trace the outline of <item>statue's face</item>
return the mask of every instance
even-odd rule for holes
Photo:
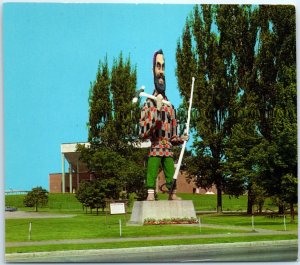
[[[164,84],[164,73],[165,67],[164,58],[162,54],[158,54],[156,57],[155,71],[155,75],[158,80],[158,83],[162,85]]]
[[[161,54],[157,54],[156,58],[156,62],[154,68],[154,81],[156,89],[159,93],[164,93],[165,91],[165,73],[164,75],[165,67],[164,56]]]

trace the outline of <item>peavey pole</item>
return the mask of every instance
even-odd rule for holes
[[[171,188],[169,192],[169,199],[171,199],[172,194],[176,185],[177,178],[178,176],[182,161],[184,153],[186,146],[187,141],[184,141],[179,158],[176,168],[173,178],[173,180]],[[192,77],[192,82],[190,98],[188,112],[188,116],[186,126],[186,135],[189,135],[189,131],[191,115],[191,112],[193,97],[194,83],[195,79],[196,78]]]

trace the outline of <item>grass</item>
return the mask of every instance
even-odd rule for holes
[[[196,211],[216,211],[216,209],[217,195],[190,194],[179,194],[180,197],[185,200],[192,200]],[[243,195],[238,198],[227,195],[222,195],[222,205],[223,211],[228,211],[245,212],[247,209],[247,196]],[[264,209],[267,209],[275,211],[277,210],[277,206],[273,205],[270,199],[266,199],[265,206],[264,204]],[[159,194],[158,197],[159,199],[166,200],[168,196],[167,194]]]
[[[141,226],[137,227],[133,226],[125,226],[123,216],[109,216],[106,224],[106,217],[104,216],[88,215],[83,214],[70,218],[24,219],[7,219],[6,221],[5,230],[6,242],[11,242],[28,241],[29,225],[30,221],[32,225],[31,240],[34,241],[52,240],[73,239],[114,238],[119,236],[119,219],[123,222],[122,233],[123,237],[138,237],[159,236],[182,235],[188,235],[199,234],[199,226],[193,226],[160,225],[156,226]],[[229,232],[234,233],[239,232],[243,232],[243,230],[235,230],[220,228],[206,228],[202,230],[202,234],[225,234]]]
[[[193,200],[196,212],[204,212],[198,214],[202,223],[201,232],[199,226],[160,225],[154,226],[125,226],[125,215],[108,215],[108,217],[102,212],[97,216],[95,211],[87,213],[83,211],[82,207],[73,194],[49,194],[49,202],[47,207],[39,209],[40,212],[61,213],[65,213],[74,214],[74,217],[66,218],[59,218],[35,219],[31,218],[21,219],[5,219],[5,238],[6,242],[25,242],[30,240],[28,238],[29,222],[32,226],[31,241],[63,240],[64,239],[84,239],[119,238],[119,219],[121,219],[123,224],[122,229],[122,238],[161,236],[161,239],[152,241],[148,240],[136,242],[127,242],[75,244],[66,244],[35,246],[11,247],[6,247],[6,253],[19,252],[46,251],[76,249],[108,248],[150,246],[154,246],[180,244],[199,244],[254,241],[259,240],[272,240],[297,239],[297,226],[298,218],[296,217],[295,224],[291,224],[289,215],[286,218],[286,229],[291,233],[279,235],[255,235],[240,237],[229,236],[216,238],[216,235],[232,234],[245,231],[251,233],[252,223],[252,217],[245,213],[247,206],[247,196],[242,196],[239,198],[231,198],[227,195],[223,195],[223,214],[209,213],[203,213],[206,211],[215,211],[216,195],[179,194],[185,200]],[[254,227],[278,231],[284,230],[283,221],[282,217],[269,218],[272,215],[254,215]],[[24,195],[9,195],[5,196],[5,204],[14,206],[23,211],[34,211],[34,208],[27,208],[23,207],[23,201]],[[210,238],[168,240],[163,238],[167,236],[201,235],[215,235]],[[276,210],[278,208],[267,201],[265,208]],[[167,199],[167,194],[159,194],[159,199]],[[206,224],[219,226],[217,228],[209,227],[205,227]],[[130,217],[131,208],[128,209],[127,219],[131,218]],[[225,226],[233,226],[234,230]],[[226,211],[232,211],[228,214]]]
[[[49,194],[49,199],[48,206],[39,209],[39,211],[62,212],[72,212],[76,211],[80,212],[82,211],[82,207],[81,203],[79,203],[74,194],[66,193],[64,194]],[[183,194],[179,194],[180,197],[185,200],[192,200],[196,211],[215,211],[216,207],[217,195]],[[232,197],[228,195],[222,195],[222,201],[223,211],[230,211],[245,212],[247,209],[247,195],[240,196],[239,198]],[[26,195],[5,195],[5,205],[8,205],[16,207],[20,210],[29,211],[33,210],[33,208],[25,208],[23,205],[23,200]],[[264,210],[269,209],[277,212],[277,206],[273,205],[270,199],[267,199],[264,206]],[[162,200],[166,200],[168,196],[167,194],[158,194],[158,198]],[[131,211],[132,204],[127,210]]]
[[[39,208],[39,211],[62,212],[72,212],[77,211],[82,212],[82,207],[81,203],[77,200],[74,194],[66,193],[64,194],[49,194],[49,198],[47,207],[45,207]],[[5,198],[5,205],[13,206],[18,208],[19,210],[26,211],[31,211],[34,209],[32,208],[24,207],[23,202],[25,195],[6,195]]]
[[[97,249],[102,249],[125,248],[141,247],[160,246],[180,245],[203,244],[224,243],[247,242],[260,241],[271,240],[288,240],[297,239],[297,235],[288,235],[262,236],[256,235],[258,236],[244,237],[215,238],[202,238],[192,239],[164,240],[146,241],[138,242],[140,241],[124,242],[103,243],[81,244],[64,244],[36,246],[18,247],[6,247],[6,253],[27,253],[32,252],[51,251],[74,250]]]
[[[199,215],[203,224],[211,224],[223,226],[251,227],[252,227],[252,216],[247,215],[242,213],[238,214],[227,213],[223,214],[211,214]],[[283,217],[270,218],[270,215],[255,215],[253,218],[254,224],[254,228],[268,229],[271,230],[280,231],[284,230],[284,222]],[[286,229],[289,231],[297,231],[298,227],[298,218],[295,219],[295,223],[291,223],[290,216],[286,216]]]
[[[215,211],[216,207],[217,195],[213,195],[191,194],[179,194],[180,197],[184,200],[192,200],[196,211]],[[247,196],[241,196],[238,198],[231,198],[227,195],[223,195],[222,197],[223,201],[223,210],[228,211],[245,211],[247,206]],[[159,194],[159,199],[166,200],[168,196],[167,194]]]

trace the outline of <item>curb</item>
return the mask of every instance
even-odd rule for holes
[[[8,261],[11,259],[34,258],[39,257],[45,257],[49,256],[53,257],[58,256],[81,256],[82,254],[95,255],[119,254],[123,253],[127,254],[132,253],[138,253],[142,252],[145,253],[171,251],[194,250],[216,249],[229,248],[243,247],[262,246],[260,247],[267,246],[298,245],[298,240],[297,239],[293,240],[284,240],[264,241],[244,242],[232,243],[202,244],[184,245],[164,246],[142,247],[127,248],[105,249],[76,250],[64,251],[41,252],[25,253],[17,253],[5,254],[5,260]]]

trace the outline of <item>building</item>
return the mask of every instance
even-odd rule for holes
[[[61,173],[49,173],[49,185],[50,193],[66,193],[64,192],[72,193],[76,191],[79,186],[80,181],[86,179],[90,179],[91,177],[88,171],[86,164],[79,160],[80,153],[76,151],[78,144],[88,147],[91,145],[85,142],[80,143],[67,143],[61,144],[62,171]]]
[[[88,170],[86,164],[79,160],[80,153],[76,151],[78,144],[84,145],[89,148],[90,144],[82,142],[80,143],[67,143],[61,144],[62,169],[62,173],[49,173],[49,181],[50,193],[75,193],[79,186],[80,181],[85,180],[90,180],[94,177]],[[210,193],[208,194],[216,193],[215,187],[210,188],[212,189],[206,190],[201,188],[197,188],[194,182],[188,183],[186,180],[186,176],[185,172],[180,171],[177,180],[177,193],[194,193],[201,194]],[[162,171],[158,174],[157,188],[157,192],[161,192],[159,188],[161,186],[166,182]],[[150,146],[150,142],[144,142],[141,146],[142,148],[146,148]]]

